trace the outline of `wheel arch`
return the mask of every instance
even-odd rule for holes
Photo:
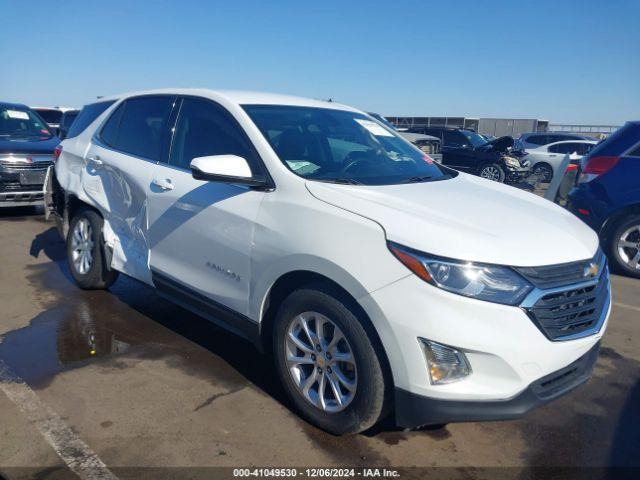
[[[88,209],[94,211],[103,218],[105,218],[98,209],[78,198],[75,194],[65,192],[64,199],[64,209],[62,217],[63,221],[63,236],[66,238],[71,220],[76,213],[82,209]]]
[[[640,215],[640,203],[632,203],[627,205],[626,205],[619,208],[613,212],[608,216],[600,230],[599,235],[602,241],[607,241],[615,228],[618,222],[626,216],[629,215]]]
[[[333,295],[352,309],[369,335],[370,339],[380,358],[385,376],[389,380],[388,384],[391,389],[394,384],[392,371],[387,353],[379,333],[367,312],[352,293],[340,284],[325,274],[316,271],[300,269],[287,272],[283,274],[274,281],[265,296],[260,319],[260,337],[262,350],[270,351],[272,344],[271,340],[274,322],[278,307],[289,294],[298,289],[306,287],[320,288],[324,291]]]

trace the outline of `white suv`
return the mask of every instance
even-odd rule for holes
[[[610,309],[608,270],[595,233],[566,210],[531,194],[440,166],[393,131],[361,111],[336,103],[257,93],[175,89],[126,94],[85,107],[59,151],[47,197],[66,236],[70,271],[81,288],[107,288],[120,272],[155,287],[159,293],[272,352],[280,378],[296,409],[309,421],[337,435],[366,430],[393,410],[397,425],[405,427],[452,422],[512,418],[561,395],[589,379]]]

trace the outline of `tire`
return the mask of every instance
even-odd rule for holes
[[[89,209],[82,209],[75,214],[70,223],[66,244],[69,269],[76,283],[83,289],[105,289],[115,282],[118,276],[118,272],[108,268],[105,260],[104,249],[104,243],[102,235],[103,218],[96,212]],[[80,260],[83,256],[88,259],[87,263]]]
[[[552,167],[548,164],[544,163],[539,163],[534,166],[532,173],[535,175],[541,175],[541,183],[550,183],[553,177],[553,171]]]
[[[505,177],[505,173],[503,169],[499,164],[495,163],[483,164],[479,170],[478,175],[483,178],[501,183],[504,183]]]
[[[273,331],[273,352],[277,370],[286,393],[301,416],[314,425],[334,435],[354,434],[368,429],[377,423],[387,413],[386,388],[390,386],[385,380],[382,364],[366,327],[357,314],[341,296],[319,285],[294,291],[283,302],[277,311]],[[306,323],[312,334],[319,329],[315,326],[327,321],[322,329],[325,342],[315,343],[331,344],[337,330],[343,334],[345,342],[341,340],[334,347],[312,351],[309,338],[301,327],[300,319]],[[316,362],[296,365],[288,362],[286,357],[294,354],[309,361],[313,354]],[[300,385],[311,379],[315,372],[316,377],[305,396]],[[306,350],[291,346],[299,344],[291,341],[290,333],[303,341]],[[324,376],[324,403],[319,399],[322,377]],[[348,358],[349,351],[353,363],[336,361],[339,357]],[[325,352],[333,353],[333,357],[323,356]],[[335,393],[334,385],[338,385],[338,394]],[[339,395],[342,400],[342,406],[337,400]],[[351,383],[352,391],[345,386]],[[348,380],[345,384],[340,378]]]
[[[640,278],[640,215],[634,214],[622,218],[615,223],[607,236],[605,247],[608,258],[614,268],[619,272],[633,277]]]

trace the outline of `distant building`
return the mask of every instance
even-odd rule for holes
[[[490,135],[498,137],[507,135],[517,138],[521,133],[534,132],[543,132],[548,130],[549,123],[547,120],[531,119],[511,119],[489,118],[449,117],[385,117],[398,128],[414,128],[430,126],[444,126],[456,128],[464,128],[473,130],[483,135]]]

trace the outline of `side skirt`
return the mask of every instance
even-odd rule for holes
[[[248,340],[259,350],[263,350],[259,324],[244,315],[217,302],[173,279],[152,269],[152,281],[158,292],[165,298],[227,330]]]

